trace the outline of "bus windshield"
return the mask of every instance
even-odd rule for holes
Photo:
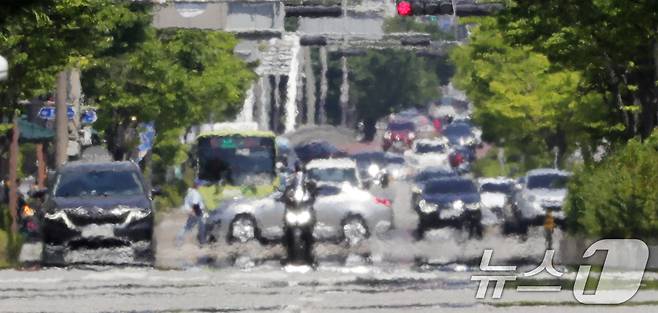
[[[259,136],[226,135],[228,136],[207,136],[199,138],[197,143],[198,169],[198,178],[211,182],[216,182],[220,181],[236,185],[249,184],[271,183],[275,176],[275,147],[274,138]]]

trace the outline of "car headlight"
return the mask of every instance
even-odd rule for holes
[[[66,213],[62,211],[57,211],[59,212],[51,213],[46,213],[44,217],[47,219],[55,221],[60,221],[64,223],[69,229],[75,229],[75,226],[68,217]]]
[[[392,134],[390,131],[386,131],[384,134],[384,139],[389,140],[391,139],[392,135]]]
[[[288,211],[285,216],[286,220],[288,224],[304,224],[308,223],[311,219],[311,214],[309,211],[305,210],[300,212]]]
[[[128,214],[123,224],[123,225],[127,225],[131,223],[145,218],[151,215],[151,211],[149,210],[131,210]]]
[[[426,214],[429,214],[434,212],[438,209],[438,205],[436,204],[430,203],[424,200],[421,200],[419,203],[419,207],[420,211]]]
[[[379,173],[380,169],[378,165],[376,164],[371,164],[368,168],[368,174],[372,177],[376,176]]]
[[[413,132],[410,132],[408,135],[409,140],[414,140],[416,136],[417,135]]]
[[[457,200],[452,203],[452,208],[456,210],[462,210],[464,207],[464,202],[460,200]]]
[[[411,189],[412,191],[412,193],[418,194],[422,193],[422,189],[417,185],[413,185]]]
[[[470,203],[465,205],[466,209],[471,210],[479,210],[480,208],[480,203]]]

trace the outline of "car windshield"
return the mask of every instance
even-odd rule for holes
[[[55,185],[55,197],[83,197],[106,196],[132,196],[144,194],[144,190],[138,175],[136,172],[130,171],[102,170],[97,171],[69,172],[59,175]]]
[[[446,180],[444,181],[434,181],[429,183],[425,188],[425,192],[429,194],[442,194],[465,193],[473,193],[477,192],[477,188],[473,182],[466,180]]]
[[[200,138],[198,142],[198,162],[199,160],[198,177],[201,179],[213,182],[224,180],[234,184],[240,184],[247,180],[252,176],[262,175],[266,176],[270,179],[274,179],[275,150],[273,138],[263,137],[233,135],[231,136],[216,136]]]
[[[498,193],[504,193],[506,194],[511,192],[512,190],[512,186],[514,186],[510,183],[486,183],[481,186],[481,191],[483,192]]]
[[[469,125],[465,124],[455,124],[448,126],[442,133],[446,136],[467,136],[472,134],[471,129]]]
[[[442,153],[446,151],[446,146],[442,144],[419,144],[417,145],[416,146],[416,153],[422,154],[429,153]]]
[[[356,160],[359,165],[367,165],[371,163],[384,163],[386,159],[384,154],[382,153],[364,153],[360,154],[354,155],[354,159]]]
[[[313,168],[308,170],[309,178],[315,181],[322,182],[329,182],[338,183],[347,182],[355,185],[358,183],[355,169],[351,168]]]
[[[386,162],[389,164],[399,164],[401,165],[405,163],[405,161],[403,157],[393,156],[387,156],[386,158]]]
[[[409,122],[407,123],[392,123],[388,125],[388,130],[393,131],[413,131],[414,129],[415,128],[413,123]]]
[[[425,171],[420,173],[415,177],[415,181],[418,182],[422,182],[443,177],[448,177],[453,176],[456,174],[454,172],[446,170],[444,171],[439,170],[435,170],[433,171]]]
[[[322,186],[317,189],[317,196],[321,197],[324,196],[333,196],[341,193],[342,189],[338,187],[332,186]]]
[[[553,174],[548,174],[546,175],[534,175],[529,177],[527,185],[529,189],[562,189],[566,188],[569,178],[569,177],[565,175]]]

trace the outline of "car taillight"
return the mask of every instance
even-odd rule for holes
[[[462,164],[464,160],[463,155],[459,152],[457,152],[451,156],[450,161],[452,167],[457,167]]]
[[[416,135],[415,134],[414,132],[410,132],[408,135],[409,140],[414,140]]]
[[[389,207],[393,204],[392,203],[389,199],[383,198],[375,198],[375,201],[379,204],[381,204]]]

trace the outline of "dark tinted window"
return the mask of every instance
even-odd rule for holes
[[[511,193],[512,189],[512,184],[510,183],[486,183],[481,186],[481,190],[482,192],[503,193]]]
[[[55,197],[83,197],[106,196],[131,196],[144,194],[144,190],[137,172],[129,171],[100,170],[98,171],[83,171],[77,172],[73,171],[60,174],[55,184]]]
[[[467,136],[472,134],[470,125],[466,124],[452,124],[454,125],[449,125],[442,133],[446,136]]]
[[[200,138],[198,142],[199,174],[199,178],[208,181],[217,181],[224,179],[232,183],[238,184],[251,175],[265,174],[273,178],[274,172],[275,156],[274,139],[266,137],[222,136]]]
[[[442,153],[446,151],[446,147],[445,145],[427,144],[420,144],[416,145],[416,152],[421,154],[426,153]]]
[[[477,188],[473,182],[466,180],[442,180],[440,181],[433,181],[428,183],[425,188],[425,192],[431,194],[439,194],[462,193],[473,193],[477,192]]]
[[[403,157],[393,156],[387,156],[386,158],[386,162],[390,164],[404,164],[405,162],[404,158]]]
[[[454,172],[450,171],[424,171],[416,175],[415,180],[417,182],[422,182],[434,179],[438,179],[438,178],[455,176],[456,175]]]
[[[388,130],[395,131],[403,131],[407,130],[411,131],[415,129],[415,127],[413,123],[409,122],[405,123],[392,123],[388,125]]]
[[[535,175],[528,177],[528,183],[527,185],[529,189],[561,189],[566,188],[568,181],[568,176],[555,174],[548,174],[546,175]]]
[[[354,185],[358,184],[356,173],[353,168],[313,168],[308,170],[308,174],[310,179],[320,182],[332,182],[337,183],[348,182]]]
[[[317,193],[318,196],[331,196],[339,194],[341,191],[341,189],[337,187],[333,186],[322,186],[318,188]]]

